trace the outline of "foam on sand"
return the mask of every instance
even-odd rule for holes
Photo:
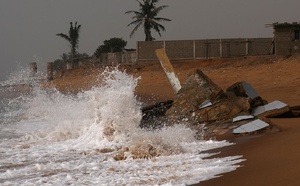
[[[102,75],[105,79],[105,85],[96,87],[89,91],[74,96],[62,94],[55,90],[47,91],[34,87],[32,94],[23,99],[21,108],[22,112],[18,120],[5,126],[5,131],[12,131],[22,137],[3,139],[0,143],[0,183],[4,185],[56,185],[73,184],[96,185],[182,185],[195,183],[212,178],[222,173],[232,171],[239,167],[238,163],[242,161],[241,156],[237,156],[209,159],[213,154],[201,153],[206,150],[227,146],[232,144],[226,141],[199,141],[194,138],[195,131],[182,125],[177,124],[172,127],[166,127],[156,131],[146,131],[138,127],[142,116],[141,105],[133,94],[138,81],[125,73],[115,69],[105,71]]]

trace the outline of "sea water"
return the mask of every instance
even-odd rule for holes
[[[144,130],[138,127],[142,119],[141,104],[133,93],[139,80],[115,69],[109,69],[99,76],[106,81],[103,85],[95,87],[88,91],[82,92],[76,95],[67,95],[54,90],[44,90],[40,88],[33,78],[25,82],[22,76],[22,82],[14,80],[3,83],[0,87],[0,169],[0,185],[187,185],[213,178],[223,173],[235,170],[243,160],[241,156],[234,156],[209,159],[214,154],[202,153],[207,150],[232,145],[228,141],[198,140],[194,139],[195,131],[177,123],[172,127],[167,127],[154,131]],[[16,89],[19,85],[24,83],[30,85],[30,89]]]

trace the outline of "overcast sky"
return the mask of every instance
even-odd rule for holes
[[[104,40],[114,37],[121,37],[128,42],[127,48],[136,48],[136,41],[144,40],[143,29],[139,30],[133,38],[128,38],[132,28],[126,25],[131,22],[131,16],[123,13],[129,10],[138,10],[138,3],[134,0],[0,0],[0,80],[2,80],[12,71],[20,65],[26,67],[30,62],[37,61],[39,66],[59,58],[62,53],[69,52],[69,44],[64,40],[56,36],[57,33],[67,33],[69,28],[69,22],[77,22],[82,25],[79,41],[79,52],[86,53],[92,55],[97,47],[102,44]],[[160,16],[171,19],[171,22],[161,23],[166,27],[166,32],[163,32],[161,37],[154,33],[156,40],[191,39],[237,38],[268,37],[273,37],[273,32],[272,28],[266,28],[265,25],[276,22],[300,22],[300,0],[161,0],[159,5],[168,5],[169,7],[163,11]]]

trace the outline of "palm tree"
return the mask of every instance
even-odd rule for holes
[[[136,25],[135,26],[130,35],[130,37],[132,37],[137,29],[142,26],[143,26],[145,35],[146,37],[145,41],[150,41],[154,40],[154,39],[151,34],[151,30],[154,29],[161,36],[160,30],[161,31],[165,31],[165,27],[158,22],[162,21],[171,21],[170,19],[159,17],[157,17],[160,11],[168,7],[167,5],[159,6],[157,8],[156,3],[160,0],[143,0],[142,4],[139,0],[135,0],[139,3],[140,10],[139,11],[135,11],[133,10],[125,12],[125,14],[133,14],[135,15],[131,18],[135,21],[133,21],[126,26],[134,25]]]
[[[67,36],[67,34],[60,33],[55,35],[62,37],[70,43],[71,50],[70,55],[71,53],[71,61],[69,62],[67,62],[67,69],[72,69],[73,67],[74,56],[75,56],[77,48],[78,48],[79,44],[79,34],[81,26],[82,25],[78,25],[77,27],[77,23],[76,21],[74,27],[72,22],[70,22],[70,28]]]

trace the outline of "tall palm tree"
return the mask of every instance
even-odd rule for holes
[[[135,26],[130,35],[131,38],[137,30],[142,26],[143,26],[145,35],[146,36],[145,41],[150,41],[154,40],[154,39],[151,34],[151,30],[154,29],[161,36],[160,30],[161,31],[165,31],[165,27],[158,22],[162,21],[170,21],[172,20],[166,18],[158,17],[159,12],[164,9],[168,7],[167,5],[159,6],[157,8],[156,3],[160,0],[143,0],[143,2],[140,2],[139,0],[135,0],[139,3],[140,10],[139,8],[139,11],[135,11],[133,10],[125,12],[125,14],[133,14],[135,15],[131,18],[135,21],[133,21],[126,26],[136,25]]]
[[[67,69],[71,69],[73,68],[73,64],[75,53],[76,55],[76,50],[78,49],[79,43],[79,34],[81,26],[82,25],[78,25],[77,27],[77,23],[76,21],[74,27],[72,22],[70,22],[70,28],[68,34],[66,34],[60,33],[55,35],[62,37],[70,43],[71,50],[70,55],[71,53],[71,61],[68,63],[67,61]]]

